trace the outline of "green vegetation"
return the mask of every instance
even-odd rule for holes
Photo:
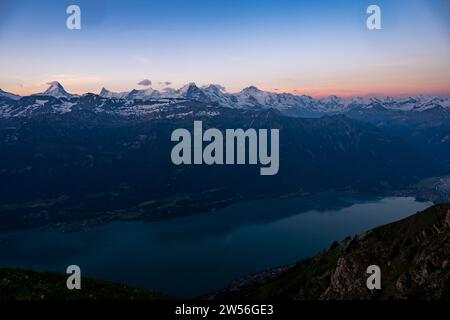
[[[47,272],[39,272],[27,270],[0,268],[0,300],[164,300],[169,298],[165,295],[148,291],[141,289],[132,288],[122,285],[104,281],[82,278],[82,290],[68,290],[66,286],[67,275]]]

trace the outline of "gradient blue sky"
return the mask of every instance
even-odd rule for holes
[[[171,82],[175,88],[192,81],[198,84],[220,83],[230,91],[237,91],[249,85],[255,85],[266,90],[323,96],[333,94],[345,96],[354,95],[404,95],[424,93],[448,95],[450,91],[450,0],[378,0],[370,1],[344,0],[340,1],[262,0],[219,0],[75,1],[50,1],[0,0],[0,88],[22,94],[27,94],[44,90],[48,81],[58,80],[71,92],[98,92],[102,86],[118,91],[136,88],[139,81],[146,78],[152,80],[156,88],[162,87],[157,82]],[[80,5],[82,12],[82,30],[72,32],[66,28],[66,7],[71,4]],[[371,4],[378,4],[382,10],[382,31],[369,31],[366,27],[366,8]]]

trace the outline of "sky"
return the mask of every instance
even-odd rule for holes
[[[264,0],[110,0],[58,1],[0,0],[0,89],[24,95],[44,91],[49,81],[59,81],[71,93],[99,92],[102,86],[114,91],[125,91],[145,87],[137,84],[144,79],[151,80],[153,88],[160,89],[168,84],[176,88],[193,81],[198,85],[221,84],[231,93],[252,85],[264,90],[316,96],[401,96],[422,94],[450,95],[450,0],[344,0],[340,1]],[[81,30],[70,30],[66,28],[67,8],[71,3],[81,7]],[[381,30],[368,30],[366,26],[367,6],[375,4],[381,8]]]

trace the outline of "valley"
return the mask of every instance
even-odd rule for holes
[[[446,100],[422,98],[406,102],[374,99],[346,104],[336,97],[325,100],[308,99],[309,104],[302,107],[312,110],[312,105],[320,105],[321,117],[303,118],[292,116],[291,110],[301,106],[281,107],[282,103],[303,101],[305,97],[266,93],[253,87],[237,95],[228,94],[216,87],[199,88],[192,83],[170,96],[147,96],[142,92],[119,96],[87,94],[80,96],[68,94],[59,83],[53,83],[45,93],[21,98],[4,94],[0,98],[0,186],[3,191],[0,197],[1,232],[41,226],[62,226],[63,231],[77,230],[113,221],[147,220],[152,221],[171,219],[221,208],[240,201],[293,194],[312,194],[329,190],[363,192],[375,194],[416,196],[439,202],[446,197],[432,195],[432,188],[416,193],[412,187],[424,179],[448,175],[450,171],[447,154],[450,117]],[[178,128],[188,128],[191,133],[194,121],[201,121],[205,130],[212,128],[223,130],[234,128],[259,129],[275,128],[280,131],[279,170],[275,176],[260,176],[259,168],[251,165],[227,166],[178,166],[173,164],[170,157],[172,148],[171,133]],[[226,105],[225,101],[247,101],[247,104]]]
[[[266,297],[265,284],[276,282],[290,272],[293,262],[319,253],[332,243],[383,224],[399,220],[435,204],[449,202],[449,111],[447,100],[421,97],[409,101],[384,99],[342,101],[339,97],[317,100],[309,97],[267,93],[252,86],[238,94],[228,94],[216,87],[199,88],[193,84],[163,96],[151,90],[117,94],[102,89],[102,94],[71,95],[58,83],[52,83],[48,91],[41,94],[23,97],[0,93],[0,236],[0,266],[60,272],[69,264],[81,264],[87,276],[164,292],[176,297],[191,298],[224,288],[234,279],[232,290],[249,297]],[[216,129],[224,132],[228,129],[279,129],[279,169],[276,175],[260,176],[259,166],[244,164],[237,166],[178,166],[171,161],[171,151],[175,144],[170,137],[175,130],[183,128],[192,136],[194,121],[201,121],[203,130]],[[329,261],[317,270],[329,272],[334,265],[337,252],[333,251],[319,261]],[[263,291],[246,291],[257,284],[263,286]],[[224,289],[219,295],[228,295],[230,290]]]
[[[16,311],[31,311],[14,300],[114,300],[112,308],[97,302],[102,316],[107,309],[126,318],[141,305],[144,316],[157,319],[226,318],[252,317],[274,319],[305,315],[308,303],[314,315],[329,310],[335,317],[340,307],[346,316],[387,315],[382,308],[362,305],[359,313],[335,300],[412,300],[411,308],[399,304],[401,314],[416,307],[429,317],[436,304],[427,309],[415,301],[450,300],[450,0],[395,0],[369,4],[365,1],[232,1],[198,0],[110,1],[0,0],[0,305],[3,299]],[[67,305],[62,308],[87,316],[93,312]]]

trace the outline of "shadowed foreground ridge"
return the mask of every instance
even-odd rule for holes
[[[359,236],[347,239],[339,243],[335,242],[329,250],[312,258],[301,261],[277,278],[261,284],[230,287],[207,298],[219,298],[283,299],[415,299],[419,300],[440,299],[450,299],[450,204],[434,206],[403,220],[373,229]],[[381,268],[381,290],[369,291],[366,286],[367,266],[376,264]]]
[[[68,290],[66,286],[66,280],[68,275],[46,272],[39,272],[27,270],[0,268],[0,300],[165,300],[169,298],[160,293],[155,293],[142,289],[131,288],[124,285],[98,280],[82,278],[82,290]]]

